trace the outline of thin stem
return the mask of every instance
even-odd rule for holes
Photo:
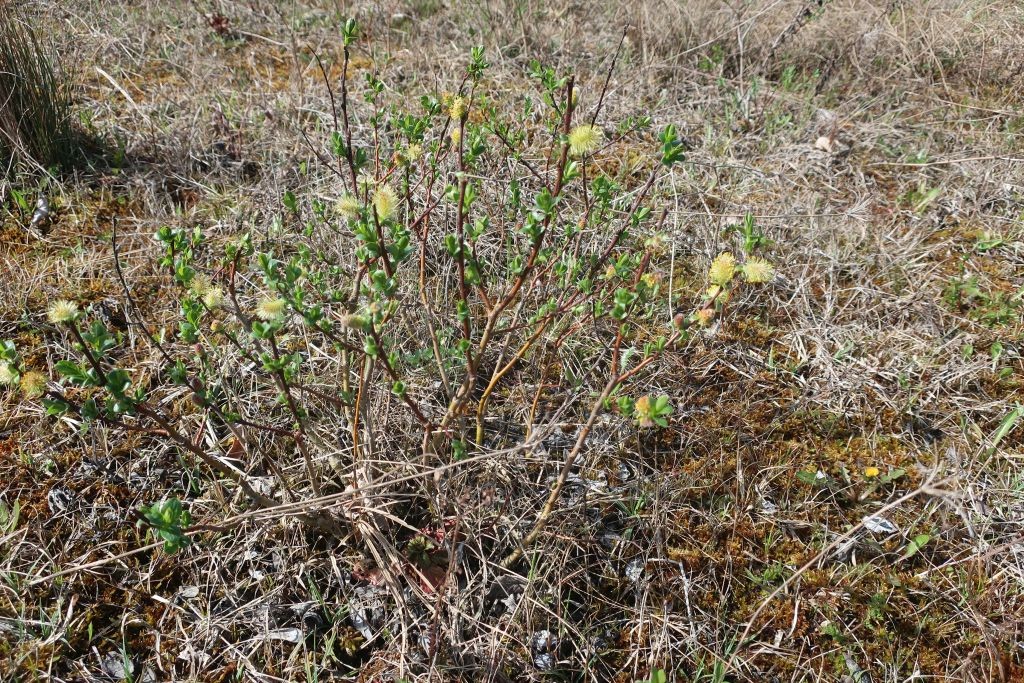
[[[571,470],[586,441],[606,401],[619,385],[643,370],[660,357],[662,352],[660,351],[649,355],[630,370],[614,376],[610,379],[592,407],[589,417],[581,429],[573,447],[566,456],[558,476],[543,506],[533,527],[520,543],[500,564],[504,567],[509,567],[521,558],[526,550],[538,539],[551,515],[555,505],[560,497]],[[671,347],[681,336],[679,332],[674,332],[665,345],[663,350]],[[619,355],[616,347],[615,355]]]
[[[83,353],[96,373],[100,385],[106,386],[106,376],[97,359],[89,348],[77,327],[75,322],[72,320],[66,323],[69,330],[80,346]]]

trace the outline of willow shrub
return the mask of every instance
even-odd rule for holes
[[[420,485],[401,494],[406,516],[436,517],[445,472],[475,464],[502,451],[539,457],[537,448],[558,420],[576,425],[570,443],[550,467],[550,488],[528,525],[504,538],[503,561],[513,563],[540,535],[600,415],[615,412],[641,429],[665,427],[673,411],[668,395],[635,392],[667,354],[679,354],[697,330],[711,323],[740,288],[771,279],[771,265],[750,256],[743,264],[727,252],[714,259],[704,295],[690,295],[688,311],[671,310],[667,289],[671,259],[657,188],[673,166],[683,163],[683,147],[672,125],[653,133],[647,116],[599,126],[602,93],[578,93],[573,78],[535,63],[529,69],[537,91],[526,95],[488,90],[483,50],[474,48],[458,93],[426,93],[406,109],[384,103],[385,83],[369,75],[357,106],[346,82],[332,99],[334,129],[317,153],[339,186],[335,205],[287,192],[274,230],[259,244],[248,234],[232,241],[215,257],[201,230],[160,229],[155,259],[181,304],[176,329],[145,324],[125,282],[125,307],[164,363],[159,378],[145,382],[121,363],[125,338],[71,300],[53,303],[48,314],[76,349],[49,378],[25,366],[11,343],[1,346],[4,378],[44,404],[48,413],[88,428],[142,430],[243,491],[254,508],[295,516],[329,534],[342,535],[362,518],[350,512],[362,495],[405,481]],[[165,502],[143,511],[157,537],[176,549],[188,536],[183,508]],[[546,386],[562,389],[561,405],[550,418],[535,409]],[[612,150],[628,150],[634,161],[610,175]],[[344,30],[344,70],[357,32],[351,20]],[[501,440],[493,425],[523,422],[513,438]],[[216,438],[194,438],[196,428],[214,430]],[[590,100],[587,119],[577,120],[585,100]],[[382,482],[379,473],[382,463],[394,464]],[[189,394],[188,404],[167,398]]]

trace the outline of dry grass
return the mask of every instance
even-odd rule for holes
[[[708,261],[723,248],[741,248],[733,224],[750,212],[780,273],[767,291],[738,298],[730,315],[641,378],[637,393],[667,393],[676,408],[668,429],[641,432],[613,413],[602,419],[546,530],[521,563],[500,566],[516,539],[531,528],[581,417],[581,392],[550,378],[581,367],[586,353],[538,356],[501,390],[509,424],[488,453],[434,476],[404,449],[412,420],[395,398],[372,405],[378,462],[364,463],[361,498],[336,498],[331,507],[362,530],[341,543],[314,535],[288,515],[264,516],[161,439],[96,429],[84,435],[9,391],[0,392],[0,674],[10,680],[98,681],[123,679],[127,660],[135,680],[643,680],[657,667],[678,681],[1015,681],[1024,677],[1021,424],[992,446],[993,436],[1021,398],[1024,270],[1024,10],[1010,1],[643,2],[599,7],[557,0],[358,2],[164,2],[144,6],[75,0],[33,3],[43,30],[65,36],[81,71],[84,119],[96,134],[116,142],[105,169],[57,180],[22,174],[6,181],[25,195],[46,194],[53,210],[41,236],[23,230],[30,217],[10,201],[0,221],[0,339],[16,339],[29,366],[45,371],[73,350],[44,320],[48,301],[74,297],[82,307],[120,297],[109,233],[117,219],[121,260],[150,326],[176,325],[178,304],[151,237],[160,226],[202,227],[213,252],[244,230],[262,244],[294,244],[298,228],[273,228],[283,192],[333,201],[341,187],[303,142],[329,130],[330,104],[312,53],[338,61],[340,16],[356,15],[371,39],[356,51],[350,83],[379,69],[391,103],[425,90],[456,90],[471,44],[488,44],[489,87],[503,106],[531,85],[523,72],[531,57],[576,73],[583,95],[598,93],[624,30],[627,39],[612,75],[601,124],[642,113],[678,126],[690,145],[686,163],[657,188],[657,203],[670,211],[672,293],[681,306],[696,301]],[[187,500],[197,526],[192,547],[168,557],[136,525],[140,507],[172,494]],[[319,465],[342,468],[330,491],[344,491],[348,453],[336,415],[320,409],[310,427]],[[138,330],[128,327],[122,360],[145,379],[158,377],[162,361]],[[232,384],[254,416],[275,415],[273,388],[240,370]],[[302,481],[302,463],[282,440],[264,437],[259,460],[275,459],[285,479]],[[538,411],[559,427],[525,454],[521,420],[538,394]],[[200,433],[203,417],[181,391],[165,390],[160,398],[188,433]],[[318,388],[331,388],[338,370],[328,349],[310,351]],[[870,515],[882,515],[898,529],[890,534],[864,528]],[[632,149],[608,152],[609,167],[629,167]],[[315,244],[344,253],[352,246],[317,232]],[[922,533],[930,539],[913,555],[909,544]]]
[[[0,19],[0,159],[6,175],[17,166],[35,164],[46,166],[68,164],[76,153],[71,118],[71,83],[40,36],[14,7],[3,6],[3,15]]]

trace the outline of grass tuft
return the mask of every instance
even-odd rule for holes
[[[75,149],[73,128],[71,123],[72,103],[71,84],[33,27],[10,12],[0,12],[0,159],[6,168],[19,164],[34,163],[48,167],[66,165],[72,161]]]

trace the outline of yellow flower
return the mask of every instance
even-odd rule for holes
[[[461,130],[458,128],[452,128],[449,134],[451,140],[454,146],[460,143],[462,136]]]
[[[422,145],[418,144],[410,144],[406,152],[406,156],[410,162],[415,162],[421,157],[423,152]]]
[[[864,476],[867,478],[874,478],[880,476],[880,471],[878,467],[870,466],[864,469]]]
[[[46,376],[39,372],[31,371],[24,374],[21,379],[21,388],[24,395],[28,398],[37,398],[46,392],[47,380]]]
[[[660,280],[659,276],[653,273],[646,273],[641,277],[641,281],[648,287],[652,288],[658,284]]]
[[[214,288],[212,281],[209,277],[203,274],[196,274],[193,278],[190,285],[190,294],[197,299],[201,299],[210,289]]]
[[[339,198],[336,204],[335,209],[340,215],[349,220],[352,220],[358,217],[361,207],[359,200],[350,193],[346,193]]]
[[[774,277],[774,268],[772,264],[765,260],[755,257],[747,259],[742,268],[744,277],[748,282],[757,284],[770,282]]]
[[[715,313],[713,308],[704,308],[696,311],[695,317],[697,324],[702,327],[707,327],[713,321]]]
[[[657,233],[648,238],[643,245],[652,256],[659,256],[665,254],[669,246],[668,237],[663,233]]]
[[[723,252],[716,257],[709,268],[708,277],[711,282],[716,285],[723,286],[727,285],[733,278],[736,272],[736,258],[729,252]]]
[[[341,317],[340,322],[342,326],[348,329],[359,330],[365,330],[369,324],[369,320],[364,316],[353,314],[349,314]]]
[[[202,273],[194,277],[190,286],[190,294],[197,299],[201,300],[207,308],[212,309],[219,307],[223,300],[223,293],[219,287],[215,286],[210,278]]]
[[[391,187],[387,185],[381,185],[375,192],[372,199],[375,210],[379,220],[383,221],[387,220],[393,216],[398,205],[398,199],[397,195]]]
[[[634,408],[635,414],[639,427],[648,428],[654,426],[654,422],[651,413],[652,405],[651,398],[645,395],[635,401]]]
[[[48,318],[51,323],[56,324],[74,321],[77,317],[79,313],[78,307],[75,303],[65,300],[57,300],[50,305],[47,312]]]
[[[595,126],[587,124],[575,127],[569,134],[568,141],[571,153],[575,156],[583,156],[596,150],[601,142],[603,136],[601,130]]]
[[[466,99],[460,96],[456,96],[450,101],[448,112],[450,117],[455,120],[461,120],[466,114],[468,110]]]
[[[212,310],[221,306],[223,302],[223,291],[217,287],[210,287],[204,294],[202,298],[203,303],[207,308]]]
[[[9,385],[14,384],[18,379],[18,374],[10,364],[6,363],[0,363],[0,384]]]
[[[286,303],[284,299],[280,298],[264,299],[257,305],[256,312],[257,317],[265,321],[275,321],[281,318],[286,308]]]

